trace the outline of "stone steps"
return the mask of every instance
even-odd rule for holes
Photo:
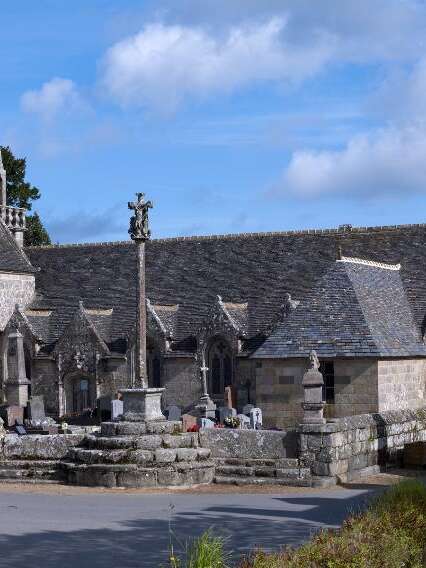
[[[53,461],[9,460],[0,463],[0,483],[24,482],[31,483],[40,483],[49,482],[53,483],[64,480],[64,474],[59,462]]]
[[[205,460],[210,457],[210,450],[202,448],[190,448],[186,447],[174,448],[166,448],[160,447],[151,450],[141,449],[98,449],[76,448],[69,451],[69,459],[78,463],[87,464],[137,464],[154,465],[177,462],[196,462]]]
[[[271,477],[249,477],[233,476],[215,475],[214,482],[217,484],[229,485],[244,486],[254,485],[258,486],[273,485],[286,486],[309,487],[311,486],[311,478],[302,479],[304,478],[289,478],[281,477],[283,478]]]
[[[297,458],[264,459],[233,458],[221,458],[217,460],[218,465],[240,466],[243,467],[271,467],[283,469],[291,469],[299,467],[299,462]]]

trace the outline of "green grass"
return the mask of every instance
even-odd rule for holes
[[[255,552],[240,563],[238,568],[422,568],[426,566],[426,486],[419,481],[409,480],[396,485],[374,500],[365,512],[349,518],[339,530],[322,531],[308,543],[295,550],[287,550],[274,554],[267,554],[261,551]]]

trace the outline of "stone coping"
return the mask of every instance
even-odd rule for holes
[[[388,411],[381,413],[376,413],[357,415],[343,418],[324,424],[303,424],[299,425],[299,433],[331,433],[360,428],[364,428],[382,426],[419,420],[426,422],[426,407],[414,410],[410,409]]]

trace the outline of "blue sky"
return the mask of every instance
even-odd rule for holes
[[[127,239],[128,203],[136,191],[145,191],[155,204],[150,223],[155,237],[327,227],[343,224],[372,225],[426,222],[426,5],[413,0],[242,0],[161,0],[152,1],[110,0],[18,0],[2,5],[0,44],[0,145],[10,145],[17,156],[27,156],[29,181],[41,188],[42,198],[35,205],[56,243]]]

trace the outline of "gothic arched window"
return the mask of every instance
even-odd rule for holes
[[[229,343],[218,337],[211,345],[209,349],[208,356],[209,377],[210,381],[209,388],[211,395],[215,397],[219,396],[223,397],[225,386],[231,386],[233,375],[232,352]]]

